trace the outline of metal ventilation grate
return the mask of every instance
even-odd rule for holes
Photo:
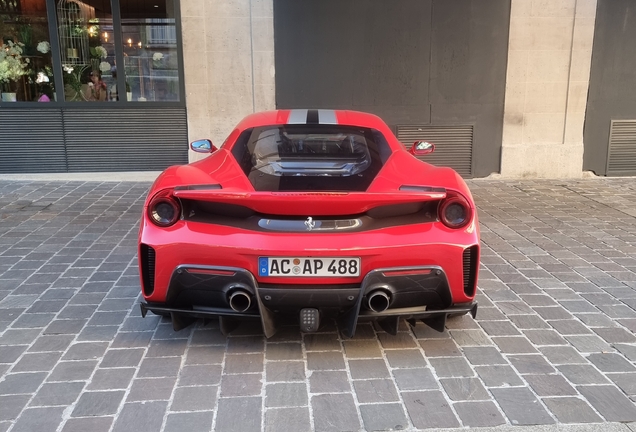
[[[30,173],[63,172],[67,170],[62,117],[61,111],[34,107],[22,109],[0,109],[0,173]]]
[[[611,125],[608,152],[608,159],[606,172],[608,176],[631,176],[636,175],[636,120],[612,120]]]
[[[137,109],[105,110],[97,108],[64,109],[64,126],[69,172],[121,171],[163,170],[171,165],[188,163],[187,121],[185,108]]]
[[[400,142],[408,148],[414,142],[420,140],[425,140],[434,143],[436,147],[434,153],[422,157],[419,159],[438,166],[445,166],[453,168],[461,175],[466,178],[472,178],[473,125],[403,125],[397,127],[397,137]]]

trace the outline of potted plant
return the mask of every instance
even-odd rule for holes
[[[24,44],[9,41],[0,45],[0,85],[2,88],[2,93],[1,98],[2,102],[16,101],[16,94],[11,87],[11,82],[17,82],[21,77],[27,73],[30,60],[22,57]]]

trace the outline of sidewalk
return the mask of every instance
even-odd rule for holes
[[[359,325],[355,339],[343,339],[332,325],[315,334],[300,334],[298,327],[291,324],[267,341],[257,326],[244,324],[227,339],[220,334],[217,323],[198,324],[180,332],[173,333],[170,322],[151,315],[142,320],[138,309],[139,291],[136,256],[137,226],[143,200],[152,178],[135,181],[85,182],[80,179],[40,181],[2,176],[0,184],[0,431],[234,431],[453,430],[469,428],[485,432],[636,431],[636,277],[636,180],[627,178],[543,181],[474,180],[469,182],[479,208],[483,243],[478,318],[462,317],[449,320],[446,333],[436,333],[420,323],[413,330],[403,324],[397,336],[390,336],[368,324]]]

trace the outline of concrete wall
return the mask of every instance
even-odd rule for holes
[[[186,96],[188,118],[189,140],[210,138],[217,146],[221,144],[237,123],[249,113],[275,108],[273,16],[273,0],[181,0],[181,5]],[[200,159],[201,155],[190,152],[190,161]]]
[[[564,177],[580,177],[582,173],[583,149],[583,128],[585,115],[596,10],[596,0],[512,0],[503,135],[501,174],[505,177],[551,178]]]

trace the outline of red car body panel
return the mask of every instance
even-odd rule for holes
[[[451,306],[470,304],[472,314],[476,311],[475,295],[479,256],[479,223],[471,194],[463,179],[452,169],[432,166],[409,154],[384,122],[374,115],[350,111],[333,111],[339,125],[348,125],[376,130],[386,138],[391,153],[365,191],[256,191],[232,153],[233,146],[244,131],[257,127],[289,124],[292,109],[251,114],[240,122],[221,147],[205,159],[188,165],[171,167],[159,176],[150,189],[143,211],[139,235],[142,292],[149,305],[141,306],[144,314],[146,309],[172,313],[173,321],[184,312],[183,305],[177,308],[169,304],[169,289],[178,269],[188,265],[192,269],[211,267],[210,274],[238,269],[252,275],[257,292],[251,292],[261,309],[266,308],[257,287],[277,287],[294,290],[310,286],[314,289],[364,285],[365,278],[380,269],[421,269],[425,273],[440,268],[447,281]],[[249,209],[257,214],[286,218],[333,217],[362,214],[384,206],[435,203],[454,196],[463,198],[471,210],[469,222],[459,229],[450,228],[433,215],[431,220],[383,226],[368,230],[349,232],[270,232],[234,224],[192,220],[183,215],[171,226],[161,227],[154,223],[149,214],[149,205],[158,194],[165,194],[180,202],[208,203],[213,206],[222,204]],[[325,257],[360,258],[360,272],[359,276],[315,277],[295,277],[259,276],[259,257]],[[149,246],[153,251],[152,290],[143,272],[147,272],[142,257]],[[468,249],[472,252],[469,288],[465,254]],[[407,308],[402,308],[400,316],[410,318]],[[214,315],[225,317],[231,316],[215,309]],[[420,318],[430,316],[420,312],[411,315]]]

